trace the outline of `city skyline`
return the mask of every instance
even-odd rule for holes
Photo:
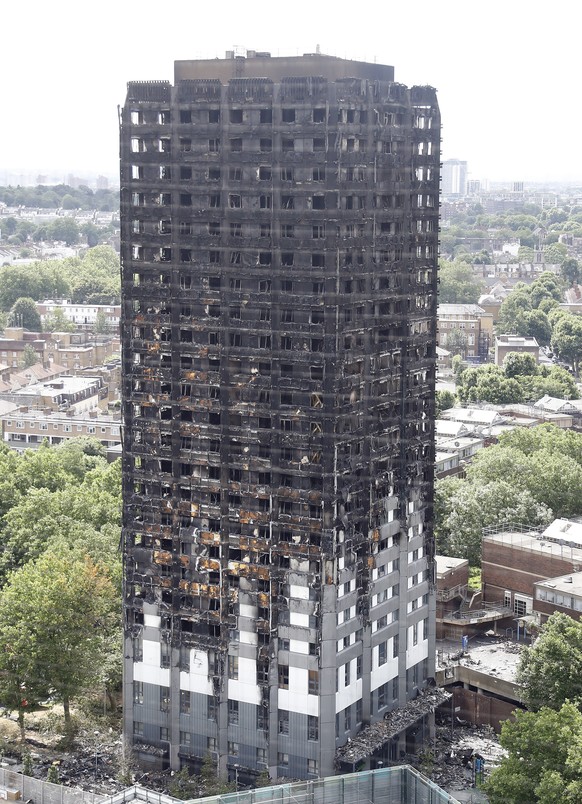
[[[438,6],[419,0],[412,15],[398,4],[373,4],[359,17],[331,16],[329,9],[298,0],[284,16],[278,29],[273,34],[273,18],[261,15],[253,2],[242,7],[227,0],[221,6],[220,26],[211,16],[197,15],[193,5],[176,0],[168,13],[146,0],[137,16],[130,5],[115,6],[106,0],[89,24],[78,6],[68,0],[59,0],[33,9],[10,6],[3,11],[4,31],[10,32],[0,54],[3,75],[16,77],[3,85],[5,115],[0,137],[0,175],[8,170],[116,174],[118,163],[118,105],[122,105],[127,82],[139,77],[172,78],[172,60],[223,56],[237,45],[289,56],[317,51],[335,56],[395,66],[395,81],[437,87],[444,123],[443,158],[468,161],[469,178],[494,181],[581,181],[582,171],[572,160],[569,132],[578,128],[582,113],[570,105],[567,125],[558,119],[557,111],[569,103],[571,92],[568,77],[576,74],[576,26],[564,24],[571,12],[563,0],[554,4],[549,17],[541,4],[528,4],[526,17],[520,4],[488,3],[486,17],[466,19],[466,4],[452,0]],[[539,116],[542,99],[552,97],[552,107]],[[543,31],[543,50],[535,44]],[[378,13],[384,16],[385,24],[376,25]],[[174,34],[167,35],[175,21]],[[535,113],[536,126],[529,122]]]

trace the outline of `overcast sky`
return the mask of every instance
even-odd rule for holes
[[[173,79],[173,59],[221,57],[235,46],[267,51],[275,55],[298,55],[319,49],[326,54],[394,65],[396,81],[407,84],[429,84],[437,88],[443,121],[443,158],[467,159],[471,178],[495,180],[582,181],[580,79],[582,6],[565,0],[490,0],[478,3],[467,0],[370,0],[363,2],[340,0],[221,0],[105,0],[89,3],[78,0],[33,0],[1,4],[0,83],[3,112],[0,116],[0,171],[13,170],[116,174],[118,169],[118,105],[123,104],[127,80]]]

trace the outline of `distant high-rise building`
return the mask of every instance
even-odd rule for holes
[[[307,778],[334,773],[337,750],[366,726],[415,698],[434,674],[433,443],[440,122],[435,90],[394,83],[393,68],[313,54],[290,59],[252,53],[221,60],[175,62],[175,82],[130,82],[121,124],[121,185],[123,282],[125,639],[124,730],[141,761],[179,768],[183,763],[198,767],[207,753],[218,760],[220,774],[248,781],[266,767],[272,776]],[[387,736],[383,757],[393,759],[405,744]]]
[[[481,181],[477,179],[468,179],[467,182],[467,196],[478,195],[481,191]]]
[[[442,181],[441,192],[444,197],[450,196],[465,197],[467,193],[467,162],[456,159],[451,159],[443,161],[442,172]]]

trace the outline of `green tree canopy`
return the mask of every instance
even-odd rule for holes
[[[446,390],[441,391],[436,391],[436,407],[437,417],[445,410],[449,409],[454,407],[456,401],[455,396],[453,392]]]
[[[528,353],[509,352],[505,357],[503,363],[503,371],[506,377],[513,377],[536,374],[538,370],[538,365],[534,356]]]
[[[73,332],[77,330],[75,324],[66,317],[61,307],[56,307],[52,313],[45,317],[44,326],[44,330],[48,332]]]
[[[551,341],[552,349],[564,360],[570,363],[573,367],[575,372],[578,373],[580,362],[582,358],[582,318],[569,314],[562,317],[558,320],[554,327]]]
[[[448,262],[441,261],[439,265],[439,274],[440,282],[439,299],[440,303],[476,303],[482,291],[483,285],[476,277],[470,263],[458,261]]]
[[[550,425],[543,425],[531,429],[532,433],[524,437],[520,428],[501,437],[499,443],[478,453],[466,471],[467,480],[474,486],[500,481],[512,482],[518,477],[520,489],[528,491],[535,501],[546,506],[556,516],[572,516],[582,512],[582,436],[576,433],[569,437],[562,437],[560,428]],[[577,456],[569,454],[573,443],[578,448]],[[526,443],[530,451],[522,448]],[[526,519],[524,524],[533,524]]]
[[[562,399],[576,399],[580,396],[573,378],[563,369],[557,366],[549,367],[536,365],[535,372],[530,372],[532,365],[529,354],[511,353],[507,357],[503,368],[490,364],[465,369],[457,378],[457,394],[461,402],[488,402],[493,404],[534,403],[547,394]]]
[[[11,309],[10,314],[10,322],[11,326],[17,326],[22,327],[26,330],[40,332],[41,330],[41,319],[37,309],[35,301],[31,298],[21,297],[16,300]]]
[[[566,258],[561,265],[560,272],[562,277],[569,285],[573,285],[579,282],[582,276],[581,268],[579,262],[574,258]]]
[[[436,483],[437,513],[436,537],[439,551],[455,557],[467,558],[473,567],[481,564],[481,549],[483,529],[505,523],[515,522],[533,525],[546,524],[552,520],[552,513],[545,505],[538,503],[529,491],[518,487],[506,479],[483,483],[471,483],[445,478]]]
[[[508,753],[491,775],[485,786],[485,790],[492,804],[578,804],[582,799],[582,715],[574,704],[567,702],[557,711],[546,707],[537,712],[516,712],[516,720],[503,722],[500,741]]]
[[[521,654],[517,675],[517,681],[522,687],[522,699],[530,710],[538,710],[543,707],[559,710],[567,699],[582,708],[582,623],[562,613],[557,612],[550,616],[546,623],[541,627],[539,635],[532,646],[524,648]]]
[[[21,701],[24,694],[29,704],[37,703],[49,694],[63,703],[66,724],[70,727],[70,702],[96,678],[103,649],[103,633],[111,630],[105,624],[117,616],[118,596],[112,584],[95,563],[78,551],[69,549],[62,541],[58,548],[46,550],[36,561],[30,562],[11,575],[0,595],[0,692],[2,699],[17,710],[21,719],[25,708]]]

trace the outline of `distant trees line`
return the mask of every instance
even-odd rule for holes
[[[40,301],[47,299],[69,299],[76,304],[118,304],[120,299],[120,268],[119,257],[113,249],[107,246],[99,246],[89,249],[82,257],[74,257],[61,260],[36,262],[28,265],[7,265],[0,267],[0,311],[10,312],[18,300],[24,298]]]
[[[16,186],[0,187],[0,202],[4,202],[8,206],[23,206],[27,207],[77,209],[87,210],[114,211],[119,208],[119,191],[107,189],[94,190],[84,185],[74,188],[65,184],[50,186],[39,185],[35,187]]]

